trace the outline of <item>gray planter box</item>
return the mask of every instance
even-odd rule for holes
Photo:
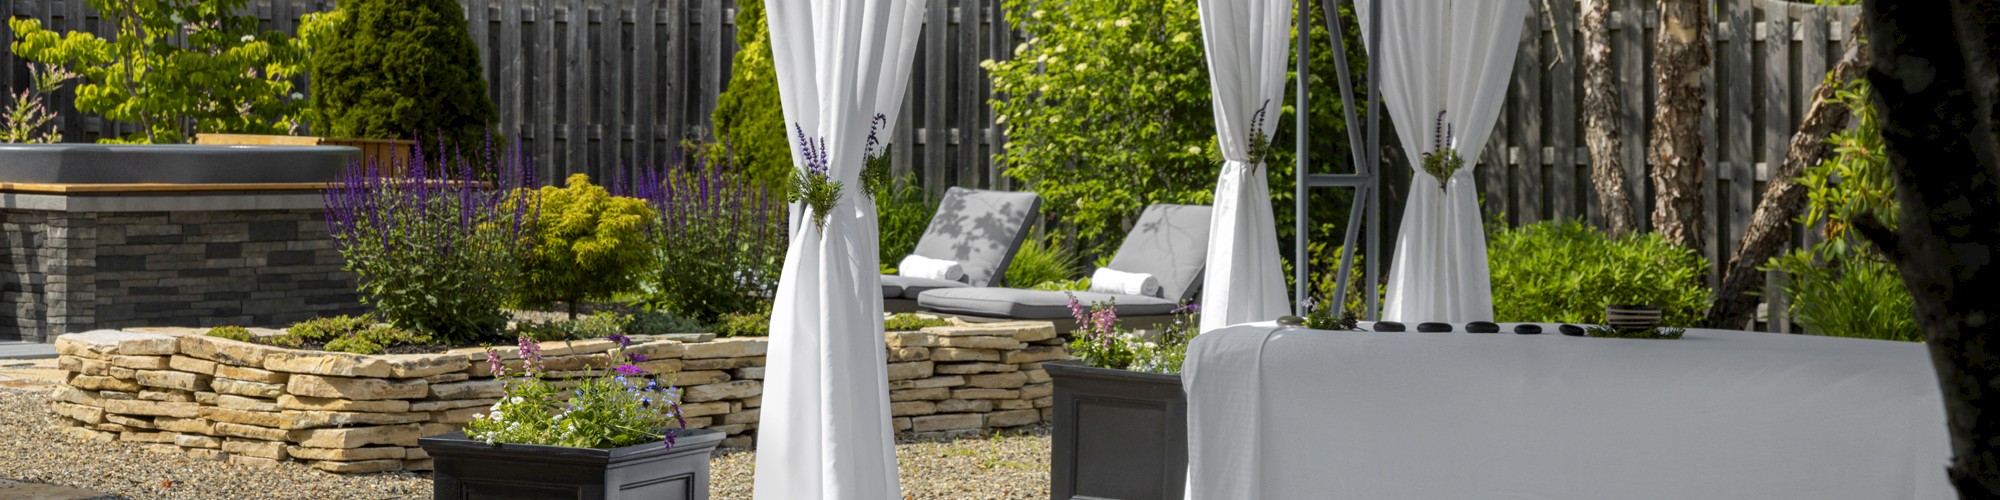
[[[460,432],[421,438],[419,444],[435,461],[434,499],[619,499],[704,500],[709,498],[709,459],[724,435],[713,430],[682,429],[674,447],[667,451],[657,442],[612,449],[594,449],[512,444],[489,445],[468,439]]]
[[[1178,499],[1183,497],[1188,456],[1187,405],[1179,376],[1086,367],[1073,361],[1043,364],[1054,383],[1051,489],[1053,499]]]

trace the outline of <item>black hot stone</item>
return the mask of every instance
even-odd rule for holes
[[[1448,323],[1426,322],[1418,324],[1417,331],[1427,333],[1434,333],[1451,332],[1452,328]]]
[[[1571,324],[1560,325],[1559,330],[1562,334],[1570,336],[1584,336],[1585,330],[1579,326]]]
[[[1514,328],[1514,333],[1526,335],[1534,335],[1543,333],[1543,329],[1539,325],[1531,324],[1524,324],[1518,325]]]
[[[1374,324],[1373,327],[1375,332],[1405,332],[1405,325],[1399,322],[1387,321],[1382,321]]]
[[[1465,330],[1470,333],[1498,333],[1501,329],[1496,323],[1481,321],[1476,321],[1467,324]]]

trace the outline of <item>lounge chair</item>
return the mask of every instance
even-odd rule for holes
[[[1123,272],[1148,274],[1158,281],[1160,292],[1157,296],[1092,292],[1069,292],[985,287],[968,287],[931,290],[918,295],[917,303],[925,309],[961,317],[971,321],[994,320],[1050,320],[1066,331],[1075,329],[1069,302],[1071,296],[1084,305],[1100,302],[1111,302],[1123,325],[1141,328],[1170,320],[1172,312],[1184,302],[1195,300],[1198,296],[1209,237],[1210,206],[1152,205],[1143,212],[1106,268]]]
[[[1003,286],[1006,270],[1025,238],[1038,213],[1040,199],[1035,193],[992,191],[953,187],[947,191],[929,225],[913,250],[915,256],[956,262],[964,275],[958,280],[937,279],[896,275],[881,276],[885,310],[891,312],[917,311],[916,297],[923,292],[945,288]]]

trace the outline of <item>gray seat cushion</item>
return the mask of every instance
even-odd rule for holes
[[[912,253],[920,256],[957,262],[966,274],[965,282],[973,286],[1004,286],[1005,271],[1029,231],[1039,209],[1039,197],[1031,192],[1005,192],[952,187],[943,197],[936,213]]]
[[[1084,306],[1099,302],[1114,302],[1114,312],[1121,316],[1149,316],[1169,314],[1178,306],[1176,302],[1154,297],[1109,294],[1090,292],[1069,292],[1000,288],[970,287],[932,290],[916,297],[920,306],[935,311],[976,316],[1019,319],[1060,319],[1073,317],[1069,302],[1071,294]]]
[[[1198,297],[1209,239],[1210,206],[1160,205],[1149,206],[1136,221],[1107,267],[1120,271],[1151,274],[1160,283],[1164,298],[1171,302],[1192,301]]]
[[[959,288],[970,287],[971,285],[956,281],[909,277],[890,275],[886,275],[881,277],[885,298],[902,298],[915,299],[920,294],[927,291],[944,288]],[[891,294],[892,286],[895,290],[895,294]]]

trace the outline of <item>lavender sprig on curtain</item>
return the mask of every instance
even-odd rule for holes
[[[798,169],[787,198],[789,202],[803,204],[810,212],[810,217],[816,229],[823,238],[827,218],[838,203],[842,190],[842,184],[830,176],[831,160],[825,139],[807,136],[801,125],[794,124],[803,162]]]
[[[1463,167],[1463,159],[1454,148],[1452,125],[1445,120],[1446,112],[1441,110],[1434,122],[1434,143],[1433,150],[1422,154],[1422,169],[1439,181],[1441,190],[1447,191],[1450,179],[1454,173]]]
[[[517,260],[533,239],[522,236],[538,212],[530,206],[505,206],[506,190],[536,182],[518,142],[505,158],[496,156],[490,145],[468,157],[463,151],[427,154],[419,142],[402,169],[375,163],[350,165],[325,191],[326,223],[347,270],[357,274],[362,298],[393,325],[423,331],[450,342],[463,343],[496,335],[505,323],[500,308],[518,272]]]
[[[892,146],[880,140],[879,135],[886,132],[888,121],[886,115],[877,113],[871,121],[871,126],[864,151],[864,168],[862,175],[865,191],[871,200],[878,199],[892,187],[893,183],[889,150]]]

